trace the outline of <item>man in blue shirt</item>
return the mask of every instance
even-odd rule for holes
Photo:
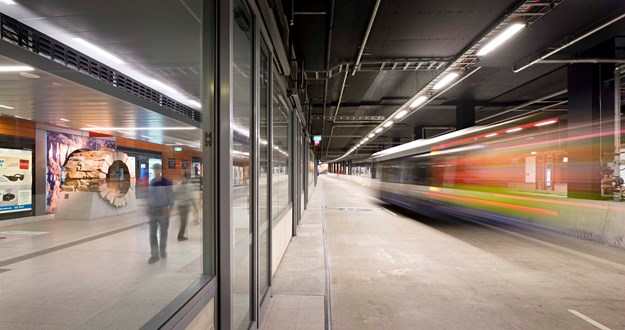
[[[151,253],[148,263],[152,264],[167,256],[166,251],[170,213],[173,207],[175,199],[171,182],[162,176],[162,169],[161,164],[153,164],[154,179],[150,181],[148,189],[148,203],[149,229]],[[157,232],[160,227],[160,247]]]

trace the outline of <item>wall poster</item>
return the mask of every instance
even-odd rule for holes
[[[0,148],[0,213],[6,213],[32,210],[32,151],[30,150]]]

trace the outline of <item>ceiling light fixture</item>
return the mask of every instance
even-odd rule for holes
[[[16,3],[12,0],[0,0],[0,2],[1,2],[7,5],[16,5]]]
[[[553,124],[557,122],[557,120],[551,120],[547,121],[535,124],[534,126],[539,127]]]
[[[507,133],[511,133],[521,131],[522,129],[521,127],[517,127],[517,128],[510,129],[505,131]]]
[[[364,141],[365,141],[365,142],[370,140],[370,138],[366,137],[362,140]]]
[[[372,138],[376,135],[374,133],[370,133],[368,136],[370,138]]]
[[[11,109],[15,109],[12,107],[4,105],[0,105],[0,108]]]
[[[125,64],[125,62],[118,57],[93,44],[81,38],[73,38],[73,40],[91,50],[96,53],[113,61],[119,64]]]
[[[403,110],[399,112],[398,112],[395,116],[396,119],[400,119],[407,115],[408,111],[407,110]]]
[[[482,56],[486,55],[499,46],[516,34],[522,30],[526,25],[522,23],[515,23],[512,24],[483,47],[478,51],[477,55]]]
[[[59,118],[60,120],[66,122],[70,122],[70,120],[63,118]]]
[[[375,131],[376,134],[380,133],[384,130],[381,128],[377,128]]]
[[[458,78],[459,77],[459,73],[455,72],[450,72],[433,86],[432,89],[437,90],[439,90],[446,86],[454,80]]]
[[[486,137],[493,137],[498,135],[498,133],[492,133],[485,136]]]
[[[11,65],[13,66],[0,66],[0,72],[17,72],[32,71],[35,69],[34,68],[29,66],[25,66],[21,65],[22,66],[15,65]]]
[[[428,98],[428,97],[423,95],[421,96],[420,96],[416,99],[410,104],[410,108],[413,109],[424,103]]]
[[[387,128],[393,125],[394,123],[393,121],[389,121],[385,123],[384,122],[383,127]]]

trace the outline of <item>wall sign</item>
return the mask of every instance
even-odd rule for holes
[[[175,169],[176,167],[176,162],[175,158],[169,158],[168,161],[168,168],[171,169]]]
[[[187,169],[188,167],[188,160],[182,160],[182,166],[181,164],[182,169]]]
[[[10,149],[0,148],[0,213],[6,213],[32,210],[32,150]]]

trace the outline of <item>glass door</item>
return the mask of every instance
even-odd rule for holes
[[[264,43],[262,43],[260,51],[260,60],[259,67],[260,71],[259,100],[259,163],[257,167],[258,171],[258,230],[259,234],[258,273],[258,288],[260,302],[262,303],[270,284],[270,229],[271,225],[270,218],[270,189],[269,174],[272,168],[269,157],[269,107],[270,85],[271,81],[270,76],[270,56]]]
[[[232,217],[234,228],[233,254],[234,272],[231,276],[233,283],[233,302],[232,329],[246,329],[251,325],[252,305],[252,252],[253,242],[252,219],[252,186],[250,180],[252,174],[250,169],[252,158],[253,115],[253,97],[254,77],[253,62],[254,28],[253,19],[249,9],[241,0],[235,0],[233,6],[233,24],[232,91],[232,171],[233,175],[232,198]]]

